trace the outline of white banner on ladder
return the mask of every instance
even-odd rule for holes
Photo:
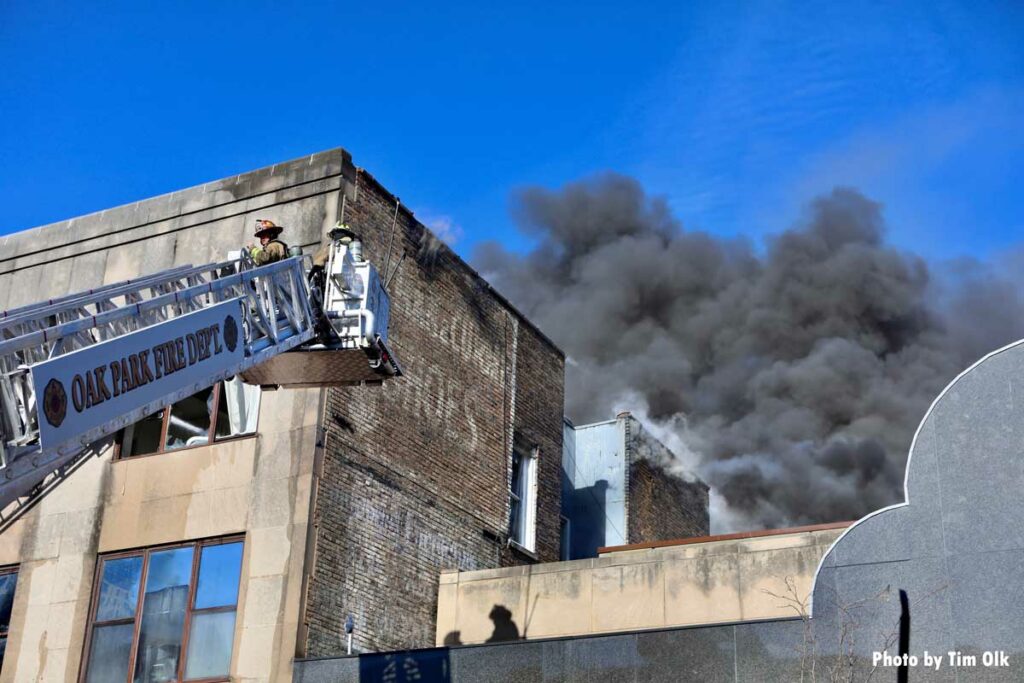
[[[136,409],[181,391],[191,394],[210,384],[209,378],[216,373],[226,371],[244,361],[244,347],[241,300],[234,299],[165,322],[34,365],[31,370],[39,417],[40,441],[44,449],[60,447],[67,441],[127,415]]]

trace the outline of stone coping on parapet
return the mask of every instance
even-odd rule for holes
[[[349,153],[341,148],[336,148],[213,181],[37,227],[16,231],[0,237],[0,275],[14,272],[98,251],[105,251],[159,235],[178,232],[265,208],[264,204],[271,205],[339,189],[338,178],[349,168],[354,170]]]
[[[846,521],[777,529],[759,530],[670,540],[602,547],[598,548],[599,557],[613,553],[662,548],[693,544],[750,539],[773,536],[790,535],[847,528],[855,523],[852,521]]]

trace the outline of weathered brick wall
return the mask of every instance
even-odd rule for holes
[[[709,535],[708,490],[703,484],[688,482],[669,474],[658,464],[645,459],[640,459],[630,464],[629,535],[630,543],[638,543]]]
[[[327,478],[318,494],[317,519],[320,531],[316,549],[314,582],[310,600],[308,654],[314,656],[344,652],[343,625],[347,614],[353,614],[356,627],[354,641],[359,650],[381,650],[404,644],[420,646],[434,642],[437,576],[441,567],[483,568],[497,566],[501,547],[481,533],[482,522],[470,512],[439,502],[433,493],[347,446],[331,446],[325,469]]]
[[[520,325],[516,367],[515,429],[518,436],[529,447],[538,449],[537,555],[543,561],[555,561],[559,559],[561,497],[564,389],[564,362],[562,357],[552,354],[538,333],[525,325]]]
[[[443,569],[479,569],[530,560],[524,554],[509,551],[504,543],[508,525],[508,480],[513,437],[527,438],[539,447],[538,557],[542,560],[557,560],[563,373],[563,358],[557,350],[503,302],[468,266],[439,244],[401,207],[395,219],[395,200],[365,172],[358,173],[356,191],[346,197],[345,219],[363,238],[366,255],[387,275],[398,269],[389,287],[392,300],[390,339],[407,376],[381,386],[329,389],[326,404],[324,452],[314,507],[315,547],[306,596],[307,656],[321,656],[343,652],[342,628],[347,613],[355,615],[355,645],[363,651],[432,645],[433,641],[438,573]]]
[[[672,452],[646,432],[637,420],[629,416],[626,422],[627,458],[629,463],[628,478],[628,495],[627,532],[629,544],[703,536],[710,534],[709,501],[709,488],[705,483],[682,472],[680,463]]]

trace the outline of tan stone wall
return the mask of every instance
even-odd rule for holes
[[[436,645],[485,643],[496,636],[495,607],[507,608],[519,637],[528,639],[796,616],[790,601],[770,595],[787,595],[787,578],[791,581],[800,600],[808,598],[817,564],[843,528],[819,530],[611,552],[599,558],[470,572],[447,572],[440,575]]]
[[[244,534],[244,553],[232,666],[232,681],[290,681],[300,610],[320,393],[315,390],[263,391],[257,437],[112,463],[110,453],[89,461],[0,538],[0,566],[19,565],[11,634],[0,677],[0,683],[41,680],[74,682],[78,680],[98,553],[232,534]],[[343,170],[355,174],[347,154],[340,149],[142,202],[0,238],[0,310],[178,265],[217,262],[249,240],[255,218],[266,217],[291,228],[285,236],[291,244],[315,244],[335,219]]]

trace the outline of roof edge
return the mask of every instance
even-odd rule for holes
[[[598,555],[608,553],[696,544],[732,540],[741,540],[746,539],[838,529],[844,529],[854,524],[854,521],[838,522],[778,529],[762,530],[696,537],[681,539],[612,546],[598,548]]]
[[[471,276],[484,285],[488,292],[498,300],[503,306],[524,323],[547,345],[565,359],[565,352],[532,321],[503,295],[485,278],[453,249],[442,240],[438,239],[448,253],[455,259],[459,266],[468,271]],[[425,231],[437,239],[433,231],[417,219],[413,211],[399,201],[399,197],[387,189],[372,173],[361,167],[357,167],[357,172],[362,175],[382,193],[398,203],[400,208],[408,217]]]

